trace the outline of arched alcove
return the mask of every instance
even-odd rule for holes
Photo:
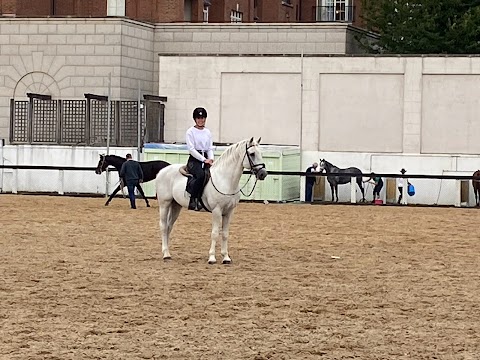
[[[53,77],[48,74],[44,72],[37,71],[33,71],[23,76],[17,83],[14,90],[14,99],[25,98],[27,93],[35,93],[45,95],[50,95],[54,98],[58,98],[60,95],[60,89],[57,83]]]

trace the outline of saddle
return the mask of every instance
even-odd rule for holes
[[[187,165],[186,165],[179,167],[179,171],[183,176],[187,177],[186,192],[190,193],[191,195],[191,180],[193,180],[193,176],[188,170]],[[210,167],[206,166],[205,168],[204,166],[204,171],[205,175],[203,184],[202,185],[202,192],[203,194],[203,189],[211,178],[210,169]],[[200,197],[198,200],[198,202],[201,207],[202,208],[209,212],[211,212],[211,211],[207,209],[207,208]]]
[[[184,165],[179,168],[179,172],[184,176],[190,178],[188,179],[193,178],[193,176],[188,170],[187,165]],[[205,167],[205,171],[204,169],[205,174],[205,178],[203,186],[205,186],[208,182],[211,176],[209,167]],[[188,185],[188,181],[187,179],[187,183]],[[188,189],[187,190],[188,192]]]

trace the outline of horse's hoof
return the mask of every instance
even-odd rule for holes
[[[151,207],[148,203],[146,206],[147,208],[150,207]]]
[[[171,256],[167,256],[162,258],[164,259],[162,260],[166,261],[170,261],[172,259]]]
[[[209,260],[208,263],[210,265],[216,264],[216,261]]]
[[[110,203],[105,203],[105,206],[108,206],[109,204]]]
[[[222,264],[227,264],[227,265],[232,263],[232,261],[230,260],[224,260],[223,259]]]

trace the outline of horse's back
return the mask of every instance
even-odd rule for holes
[[[142,170],[144,174],[144,182],[147,182],[152,180],[155,179],[159,171],[169,165],[171,164],[162,160],[152,160],[154,161],[141,162]]]
[[[351,167],[344,169],[345,172],[350,173],[357,175],[361,175],[362,173],[363,172],[359,169],[355,167]]]
[[[343,175],[327,176],[327,180],[328,180],[330,184],[334,185],[335,183],[340,185],[349,183],[351,181],[351,177],[357,177],[357,181],[358,183],[358,178],[362,175],[362,171],[359,169],[355,167],[351,167],[343,169],[341,169],[337,167],[336,167],[330,171],[333,173],[338,173],[347,174],[349,175]]]
[[[155,180],[155,184],[157,195],[158,200],[164,200],[168,201],[173,199],[177,202],[181,204],[185,201],[185,193],[187,178],[180,173],[180,168],[185,164],[170,164],[159,171],[157,175]]]

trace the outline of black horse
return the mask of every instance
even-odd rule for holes
[[[475,206],[480,206],[480,180],[474,179],[472,179],[472,184],[474,192],[476,204]],[[473,177],[480,177],[480,170],[476,170],[473,174]]]
[[[141,166],[144,176],[143,181],[144,183],[153,180],[161,169],[171,164],[161,160],[154,160],[156,161],[139,162]],[[107,169],[109,165],[113,166],[120,173],[122,165],[126,160],[126,158],[114,155],[100,155],[100,159],[96,168],[95,171],[96,174],[100,174]],[[108,206],[113,197],[120,191],[122,187],[122,183],[120,183],[110,196],[106,202],[104,206]],[[146,202],[147,207],[150,207],[149,203],[142,190],[141,193],[142,196]]]
[[[327,174],[327,179],[329,183],[331,188],[332,198],[332,203],[334,200],[334,195],[336,195],[336,202],[338,202],[338,185],[350,183],[352,177],[356,177],[356,182],[361,190],[362,196],[362,202],[365,202],[365,198],[363,185],[362,180],[362,171],[355,167],[351,167],[344,169],[339,168],[324,159],[320,159],[319,166],[321,173],[324,169]],[[343,173],[346,175],[334,176],[328,176],[329,173]]]

